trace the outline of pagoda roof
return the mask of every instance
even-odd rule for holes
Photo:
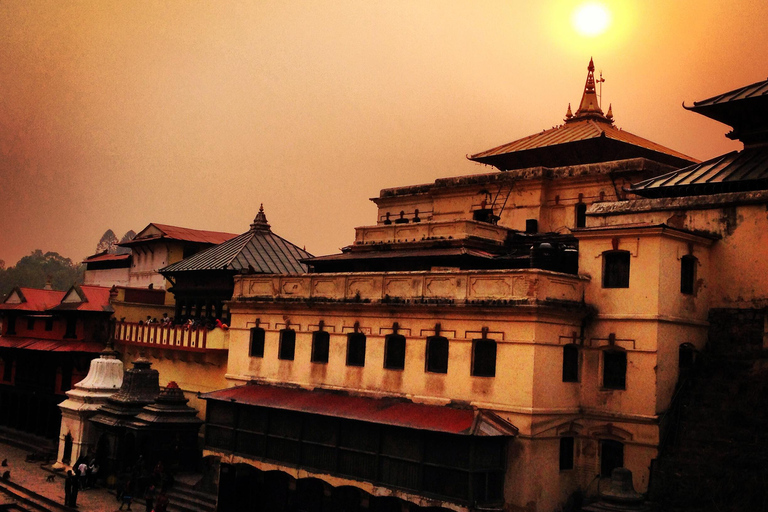
[[[494,166],[503,171],[539,166],[556,167],[603,162],[641,157],[679,167],[699,162],[696,159],[616,127],[613,122],[612,107],[605,115],[600,107],[595,90],[594,65],[590,59],[587,78],[581,101],[576,114],[571,114],[571,109],[569,104],[564,124],[543,131],[470,156],[470,160]]]
[[[160,269],[161,274],[172,274],[180,272],[212,270],[227,270],[237,272],[276,274],[303,273],[307,271],[307,266],[300,261],[307,258],[313,258],[311,254],[272,232],[265,215],[262,206],[249,231],[213,247],[206,249],[183,260]]]

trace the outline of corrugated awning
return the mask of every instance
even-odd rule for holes
[[[216,400],[270,408],[281,409],[415,429],[467,435],[517,435],[517,428],[492,413],[466,408],[420,404],[397,398],[375,398],[356,396],[324,390],[310,390],[254,384],[220,390],[202,395],[205,400]]]

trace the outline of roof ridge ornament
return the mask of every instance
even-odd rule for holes
[[[600,107],[600,103],[598,99],[596,88],[596,81],[594,75],[595,65],[591,57],[587,68],[588,70],[585,86],[581,101],[575,114],[571,118],[566,118],[566,122],[571,122],[582,119],[591,118],[600,121],[613,122],[603,112]],[[604,80],[601,75],[599,80],[602,84]]]
[[[267,220],[265,213],[264,214],[263,202],[260,206],[259,211],[250,227],[251,227],[251,230],[258,231],[270,231],[271,227]]]

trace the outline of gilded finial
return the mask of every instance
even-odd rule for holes
[[[263,204],[261,204],[258,213],[254,219],[254,221],[251,225],[251,230],[256,230],[269,231],[271,227],[267,221],[266,216],[264,212]]]
[[[568,106],[567,111],[565,115],[565,119],[566,121],[571,118],[573,117],[573,116],[570,103],[568,103]]]

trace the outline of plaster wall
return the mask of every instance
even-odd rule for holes
[[[112,269],[88,270],[84,272],[84,285],[103,286],[108,287],[113,285],[122,286],[127,286],[130,280],[129,275],[129,268],[116,268]]]

